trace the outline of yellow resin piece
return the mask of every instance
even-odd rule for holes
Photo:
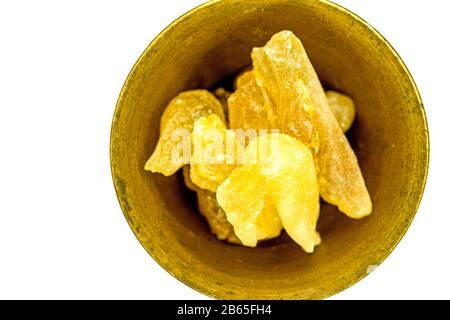
[[[185,184],[187,188],[197,193],[198,205],[199,211],[206,219],[211,229],[212,233],[216,235],[219,240],[226,240],[231,243],[237,244],[241,244],[240,240],[235,235],[233,227],[228,221],[225,213],[218,203],[215,194],[207,190],[204,190],[195,185],[190,178],[189,166],[183,166],[183,175]],[[279,236],[283,228],[275,206],[272,202],[266,202],[263,210],[256,222],[256,226],[258,231],[258,238],[261,240],[268,240]]]
[[[277,124],[281,132],[289,135],[301,141],[309,147],[315,154],[319,148],[319,140],[316,128],[314,127],[313,118],[316,108],[304,81],[302,81],[303,71],[301,61],[302,57],[295,43],[287,41],[283,36],[282,32],[272,37],[272,40],[262,48],[254,48],[252,52],[252,56],[255,78],[264,98],[264,108],[277,116]]]
[[[274,35],[268,43],[262,48],[255,48],[252,53],[253,65],[257,83],[261,90],[265,99],[265,105],[270,105],[279,115],[279,124],[282,131],[300,140],[314,150],[316,133],[320,145],[316,158],[320,194],[325,201],[338,207],[340,211],[353,218],[362,218],[370,214],[372,210],[372,203],[355,155],[329,106],[324,90],[300,40],[291,31],[283,31]]]
[[[242,146],[238,142],[235,137],[233,131],[226,129],[222,121],[215,114],[210,116],[201,118],[195,122],[192,138],[194,153],[189,170],[186,165],[183,168],[183,173],[186,186],[190,189],[197,192],[199,210],[206,218],[213,232],[219,239],[228,241],[234,243],[240,243],[234,234],[232,225],[227,220],[224,212],[217,202],[214,192],[217,188],[244,159],[239,160],[239,155],[243,158],[245,152]],[[258,240],[264,240],[269,239],[279,236],[282,229],[282,225],[277,213],[276,208],[273,204],[267,203],[257,220]],[[194,159],[199,155],[195,152],[200,145],[202,151],[206,151],[211,150],[206,157],[199,159]],[[228,151],[233,150],[233,152],[225,154],[223,151]],[[214,147],[222,147],[225,149],[219,148],[216,151]]]
[[[190,176],[193,183],[203,189],[215,192],[217,188],[228,176],[231,172],[239,164],[238,157],[243,158],[244,152],[243,146],[240,145],[235,136],[233,131],[227,130],[225,125],[219,117],[213,114],[206,117],[202,117],[195,122],[192,134],[193,156],[192,154]]]
[[[326,94],[329,106],[338,122],[344,133],[348,131],[351,127],[355,118],[356,112],[355,106],[353,101],[350,97],[335,91],[327,91]]]
[[[273,215],[277,212],[283,226],[292,239],[298,243],[305,251],[310,253],[314,251],[314,247],[320,243],[320,237],[316,231],[316,225],[319,214],[319,192],[313,157],[308,147],[296,139],[284,134],[266,134],[253,139],[246,148],[244,164],[236,169],[232,173],[217,190],[217,200],[226,213],[228,221],[234,226],[235,233],[245,246],[255,247],[261,236],[259,226],[262,222],[265,228],[270,227],[277,231],[277,226]],[[273,204],[277,210],[270,210],[268,217],[261,221],[257,221],[263,214],[263,208],[269,208]]]
[[[181,93],[173,99],[170,102],[163,113],[160,123],[160,135],[155,149],[152,155],[145,165],[145,170],[161,173],[166,176],[172,175],[185,164],[189,163],[190,158],[188,153],[184,152],[183,146],[190,147],[190,134],[196,120],[203,116],[214,114],[223,120],[225,119],[222,105],[211,93],[206,90],[193,90]]]
[[[260,129],[268,129],[276,128],[277,124],[276,117],[270,108],[264,108],[264,100],[261,91],[257,85],[256,82],[253,71],[250,70],[243,73],[237,78],[236,83],[237,89],[228,99],[230,129],[241,129],[246,130],[251,129],[255,130],[255,136],[258,134]]]
[[[278,124],[269,122],[267,113],[264,107],[264,99],[260,88],[257,86],[253,70],[251,69],[240,74],[236,80],[236,91],[229,96],[228,104],[230,129],[242,129],[246,130],[251,129],[274,129],[278,128]],[[356,113],[356,109],[353,101],[350,97],[335,91],[327,91],[326,94],[329,105],[340,126],[344,132],[348,131],[353,123]]]

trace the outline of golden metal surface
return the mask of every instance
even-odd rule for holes
[[[330,296],[352,285],[381,263],[395,247],[408,228],[418,207],[426,181],[429,153],[428,129],[421,99],[412,78],[400,58],[384,38],[360,18],[339,6],[322,0],[217,0],[200,6],[175,21],[150,44],[131,71],[120,94],[112,125],[110,150],[112,174],[118,198],[126,219],[138,239],[151,256],[173,276],[195,289],[212,297],[232,299],[318,299]],[[153,151],[158,137],[160,116],[168,102],[182,90],[206,88],[250,65],[250,52],[253,47],[264,45],[273,34],[282,30],[291,30],[300,37],[324,85],[352,97],[358,109],[357,119],[349,133],[351,143],[358,157],[374,206],[373,215],[358,221],[347,218],[331,206],[322,205],[319,227],[323,242],[312,256],[306,253],[285,235],[254,248],[235,246],[215,239],[202,216],[196,210],[192,193],[184,186],[181,174],[169,177],[144,171],[144,164]]]

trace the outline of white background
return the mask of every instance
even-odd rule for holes
[[[138,243],[125,221],[117,202],[110,175],[108,146],[111,122],[116,100],[124,80],[135,61],[148,44],[163,28],[180,15],[199,4],[202,0],[122,1],[0,1],[0,298],[88,298],[202,299],[206,297],[179,282],[159,267]],[[428,184],[419,212],[410,229],[398,247],[381,266],[362,281],[332,299],[373,299],[450,298],[450,249],[449,170],[450,162],[448,150],[450,121],[449,100],[450,52],[448,42],[450,1],[441,0],[419,1],[407,0],[339,0],[338,2],[361,16],[381,32],[399,52],[415,78],[424,100],[430,127],[432,153]]]

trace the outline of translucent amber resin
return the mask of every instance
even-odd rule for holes
[[[254,48],[252,54],[253,66],[257,83],[261,90],[265,99],[264,105],[270,107],[278,116],[279,125],[282,131],[300,140],[311,148],[318,146],[317,161],[317,166],[320,194],[323,199],[331,204],[338,206],[339,210],[353,218],[362,218],[370,214],[372,210],[372,203],[359,167],[357,159],[353,151],[328,104],[327,98],[315,71],[300,40],[291,31],[283,31],[274,35],[268,43],[262,48]]]
[[[246,149],[245,163],[236,169],[232,173],[217,190],[217,200],[226,213],[228,221],[234,226],[235,233],[244,245],[254,247],[266,234],[279,233],[282,225],[290,236],[307,252],[314,252],[314,246],[320,243],[320,237],[316,231],[316,225],[319,214],[319,192],[313,158],[309,148],[296,139],[284,134],[269,134],[260,136],[250,142]],[[281,221],[281,225],[277,224],[278,216]]]

